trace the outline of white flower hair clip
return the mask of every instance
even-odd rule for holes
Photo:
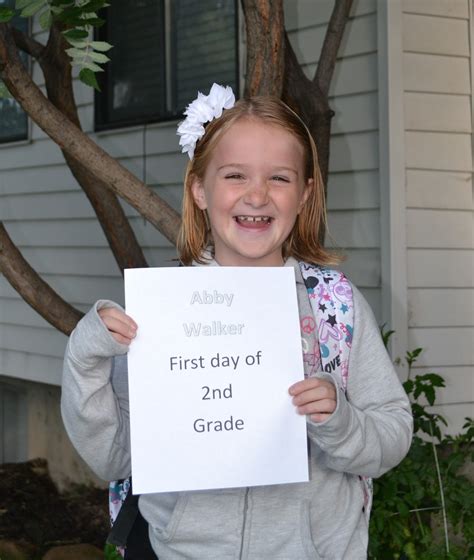
[[[187,152],[191,160],[194,156],[194,152],[197,141],[204,135],[205,129],[203,125],[221,116],[224,109],[228,109],[233,107],[235,103],[235,96],[230,86],[225,87],[214,83],[211,88],[208,96],[204,95],[198,91],[198,97],[190,103],[184,112],[186,116],[185,120],[180,123],[177,129],[177,133],[180,137],[179,144],[182,148],[182,153]]]

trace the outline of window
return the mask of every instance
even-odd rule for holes
[[[111,61],[106,66],[105,72],[98,76],[102,91],[96,95],[96,128],[101,129],[178,118],[188,103],[194,99],[198,90],[207,92],[214,81],[231,87],[238,92],[237,0],[121,0],[113,0],[106,13],[107,23],[98,31],[99,39],[109,41],[115,47],[110,52]]]
[[[24,140],[28,138],[28,125],[27,116],[20,106],[17,101],[11,98],[0,98],[0,143]],[[14,25],[25,33],[29,33],[28,24],[28,20],[24,18],[16,17],[11,21]],[[0,6],[14,7],[15,0],[0,0]],[[22,60],[25,65],[27,64],[27,56],[21,53]]]

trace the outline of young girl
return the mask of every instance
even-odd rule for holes
[[[319,265],[333,264],[335,260],[320,244],[320,231],[325,225],[324,195],[314,142],[302,120],[280,100],[256,97],[235,102],[230,89],[214,85],[209,96],[201,96],[187,108],[187,119],[180,125],[181,141],[190,158],[185,180],[182,227],[178,247],[182,264],[197,266],[289,266],[294,267],[301,325],[305,378],[288,389],[297,414],[307,415],[310,481],[305,483],[178,493],[158,493],[139,496],[139,510],[149,525],[150,543],[160,560],[197,559],[286,559],[365,559],[368,536],[368,510],[362,477],[377,477],[398,464],[408,451],[412,430],[410,406],[383,345],[376,322],[366,301],[353,286],[354,328],[348,367],[343,373],[344,387],[335,375],[321,371],[320,350],[312,305],[302,275],[302,262]],[[73,444],[92,469],[106,481],[130,476],[129,418],[126,353],[140,327],[115,303],[103,300],[96,303],[71,334],[65,357],[62,404],[64,422]],[[166,449],[160,450],[166,462]],[[190,456],[189,469],[194,467]]]

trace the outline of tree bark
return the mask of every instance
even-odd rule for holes
[[[28,35],[24,33],[20,30],[12,26],[12,34],[14,38],[15,42],[20,49],[34,58],[39,61],[44,53],[46,47]]]
[[[175,245],[181,217],[177,212],[130,172],[98,146],[72,123],[46,98],[27,73],[21,62],[8,24],[0,24],[0,71],[1,77],[12,94],[22,107],[39,126],[71,157],[77,160],[110,189],[129,203],[146,219],[151,223],[171,242]]]
[[[124,211],[115,194],[108,189],[106,184],[98,179],[82,164],[63,150],[64,157],[72,173],[84,191],[94,210],[121,272],[126,268],[147,267],[146,259],[127,218]],[[51,29],[47,46],[39,60],[44,75],[48,98],[66,117],[80,129],[82,129],[77,111],[72,82],[72,71],[68,56],[65,50],[67,46],[59,28],[54,24]]]
[[[316,72],[313,81],[317,83],[323,95],[328,96],[329,89],[335,67],[337,56],[342,39],[344,31],[349,15],[352,6],[353,0],[335,0],[335,4],[331,16],[325,36]]]
[[[284,17],[282,0],[241,0],[245,19],[247,43],[247,60],[245,96],[268,95],[280,98],[283,90],[284,66]]]
[[[18,249],[13,243],[1,221],[0,223],[0,270],[5,277],[17,292],[22,296],[24,300],[52,325],[68,336],[84,314],[66,302],[45,282],[39,276],[23,257]]]

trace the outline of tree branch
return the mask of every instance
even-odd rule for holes
[[[335,0],[335,4],[330,19],[321,51],[317,68],[313,81],[317,83],[322,93],[327,97],[331,81],[334,71],[338,52],[353,0]]]
[[[73,307],[62,299],[36,272],[24,258],[9,236],[3,225],[0,221],[0,271],[12,286],[30,306],[34,308],[43,318],[56,328],[68,336],[84,314]]]
[[[244,14],[247,32],[247,60],[245,96],[266,95],[281,97],[283,86],[284,62],[284,17],[282,0],[242,0],[242,6]]]
[[[288,37],[285,32],[285,77],[283,95],[284,101],[298,113],[306,124],[316,144],[318,152],[319,165],[326,193],[327,193],[327,186],[329,162],[329,150],[330,128],[331,119],[334,113],[329,106],[327,95],[323,94],[317,83],[307,78],[300,65]]]
[[[103,150],[73,124],[46,98],[27,73],[20,60],[12,36],[9,24],[0,24],[0,67],[1,77],[9,90],[22,107],[39,126],[70,156],[78,161],[109,188],[129,203],[146,219],[151,223],[170,241],[175,245],[180,222],[180,216],[174,209]]]
[[[72,173],[84,191],[94,210],[121,272],[126,268],[147,267],[147,263],[142,249],[120,203],[115,194],[108,189],[106,184],[93,175],[89,170],[78,161],[63,151],[65,159]],[[41,64],[44,75],[48,98],[71,122],[81,129],[73,87],[71,63],[65,50],[67,46],[60,28],[54,25],[51,29],[46,49],[41,59]]]
[[[39,61],[44,53],[45,50],[45,46],[20,30],[12,26],[12,34],[16,45],[20,49],[34,58]]]

